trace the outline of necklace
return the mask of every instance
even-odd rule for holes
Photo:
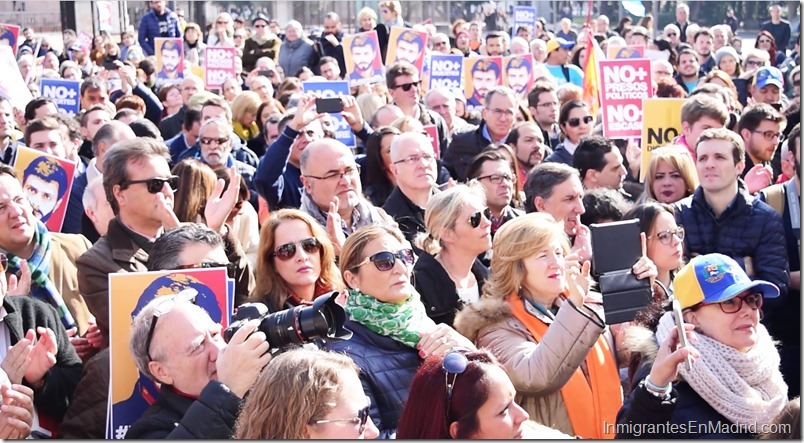
[[[449,268],[444,261],[440,254],[434,258],[442,265],[442,268],[447,272],[448,276],[452,279],[456,286],[456,288],[463,289],[471,288],[476,284],[476,280],[473,274],[470,269],[467,275],[462,279],[458,278],[451,272]]]

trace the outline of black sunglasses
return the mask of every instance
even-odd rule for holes
[[[235,263],[230,262],[226,263],[208,262],[202,262],[198,263],[177,266],[176,269],[205,269],[226,268],[229,277],[234,277],[237,266]]]
[[[468,221],[472,228],[478,228],[481,223],[483,218],[489,219],[489,212],[488,208],[481,210],[476,212],[471,215]]]
[[[291,260],[297,253],[297,245],[298,243],[307,254],[318,254],[321,248],[321,243],[316,238],[310,237],[297,242],[292,242],[279,246],[275,251],[270,254],[271,257],[276,257],[283,261]]]
[[[315,420],[311,421],[311,424],[315,424],[335,422],[346,422],[359,423],[359,434],[363,434],[367,425],[370,414],[371,399],[367,396],[367,405],[359,410],[356,417],[349,418],[343,419],[327,419]]]
[[[446,405],[445,409],[446,413],[447,423],[451,422],[449,413],[451,401],[457,376],[465,372],[468,366],[469,362],[464,350],[454,350],[445,355],[442,361],[442,369],[445,373],[446,399]],[[450,376],[452,377],[450,381]]]
[[[396,85],[395,88],[401,88],[401,89],[406,92],[411,90],[410,89],[414,86],[419,87],[421,82],[417,80],[417,82],[406,83],[404,84]]]
[[[590,116],[585,116],[581,119],[582,118],[572,118],[568,119],[567,124],[572,127],[576,127],[580,125],[581,121],[582,121],[587,124],[591,123],[594,119],[594,117]]]
[[[176,190],[179,182],[179,177],[174,175],[167,178],[154,178],[139,180],[125,180],[120,183],[121,189],[127,189],[130,185],[142,183],[146,184],[148,192],[152,194],[156,194],[162,191],[165,183],[167,183],[172,190]]]
[[[190,302],[195,304],[197,295],[198,293],[196,289],[188,288],[173,296],[167,296],[165,300],[160,303],[154,310],[152,320],[146,340],[145,344],[147,357],[151,362],[153,359],[150,353],[150,349],[153,336],[158,319],[172,310],[179,302]]]
[[[367,258],[355,267],[357,268],[362,266],[371,261],[379,271],[383,271],[383,272],[391,270],[395,265],[397,258],[403,262],[406,266],[412,266],[415,260],[412,249],[407,248],[398,251],[395,253],[388,251],[379,252]]]

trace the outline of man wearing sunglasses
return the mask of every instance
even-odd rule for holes
[[[216,117],[205,122],[200,128],[198,141],[200,146],[201,160],[217,171],[234,166],[244,179],[251,195],[250,203],[254,206],[255,210],[258,209],[257,192],[253,184],[253,179],[256,168],[233,158],[232,153],[234,142],[232,135],[232,125],[221,117]]]
[[[745,167],[741,176],[745,182],[749,193],[755,194],[760,190],[776,182],[776,178],[781,172],[781,157],[776,151],[782,140],[782,129],[786,122],[786,118],[769,104],[759,103],[744,109],[737,127],[737,131],[744,141],[746,152]]]
[[[412,64],[405,62],[399,62],[390,66],[386,73],[386,83],[394,105],[400,108],[405,116],[413,117],[424,125],[435,125],[437,130],[437,136],[439,152],[443,155],[449,144],[449,133],[442,117],[435,112],[428,109],[421,103],[421,80],[417,69]]]
[[[671,44],[673,48],[677,48],[680,42],[681,42],[680,37],[680,30],[676,25],[671,23],[664,27],[663,34],[665,37]]]

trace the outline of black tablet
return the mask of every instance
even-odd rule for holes
[[[638,261],[642,254],[639,224],[639,219],[632,219],[623,221],[595,224],[590,225],[592,249],[592,271],[597,275],[613,271],[629,269]]]

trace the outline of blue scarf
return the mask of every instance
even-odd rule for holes
[[[43,222],[36,220],[36,231],[34,235],[35,248],[31,257],[26,260],[31,273],[31,295],[47,303],[55,308],[66,330],[67,329],[77,326],[60,293],[49,277],[51,261],[51,239],[50,234]],[[19,272],[22,258],[8,253],[8,272],[15,273]]]

